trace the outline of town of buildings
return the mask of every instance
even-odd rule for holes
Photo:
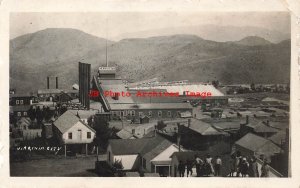
[[[71,156],[95,156],[95,169],[99,176],[166,176],[179,177],[179,162],[195,161],[195,155],[204,160],[209,154],[215,163],[216,156],[220,156],[222,163],[221,176],[227,177],[232,170],[231,163],[232,157],[238,153],[248,160],[253,156],[257,158],[259,169],[266,160],[270,166],[270,176],[285,177],[289,176],[288,160],[289,156],[289,101],[268,96],[269,94],[290,92],[282,86],[279,90],[268,85],[265,90],[261,84],[259,92],[250,87],[239,94],[244,85],[217,86],[207,83],[193,83],[188,81],[164,82],[159,82],[155,79],[133,83],[128,83],[117,76],[115,67],[99,67],[97,75],[90,76],[90,64],[79,63],[79,85],[74,84],[71,89],[58,89],[59,80],[56,76],[56,88],[49,88],[49,77],[47,77],[47,89],[39,89],[36,95],[19,94],[12,91],[10,95],[10,129],[11,163],[20,159],[20,155],[25,155],[24,151],[17,151],[16,147],[42,143],[48,146],[59,146],[64,148],[59,152],[34,153],[38,155],[63,156],[67,158]],[[135,97],[135,93],[140,91],[152,91],[179,92],[179,97]],[[212,95],[208,97],[191,97],[186,95],[185,91],[209,91]],[[130,92],[132,96],[105,96],[103,91]],[[98,91],[99,96],[89,96],[89,90]],[[192,167],[192,176],[196,176],[196,166]],[[99,155],[106,156],[101,160],[97,159]],[[229,94],[221,91],[228,89]]]

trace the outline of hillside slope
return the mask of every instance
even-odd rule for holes
[[[157,77],[161,80],[175,80],[210,81],[214,79],[218,79],[223,83],[247,83],[251,82],[258,83],[281,83],[289,81],[290,67],[290,41],[288,40],[277,44],[273,44],[264,39],[253,37],[247,38],[243,41],[251,45],[239,44],[235,42],[218,42],[206,40],[194,35],[173,35],[169,36],[162,36],[140,39],[134,38],[122,40],[118,42],[108,41],[108,61],[110,65],[117,66],[118,73],[122,78],[134,81]],[[72,84],[78,82],[78,61],[92,64],[93,73],[96,72],[97,67],[105,65],[105,50],[106,40],[88,34],[75,29],[47,29],[38,32],[21,36],[10,41],[10,88],[16,88],[19,92],[28,91],[35,91],[39,88],[46,88],[46,76],[59,76],[59,87],[64,88],[70,88]],[[259,41],[259,45],[252,45]]]

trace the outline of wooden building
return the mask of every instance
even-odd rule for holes
[[[65,156],[67,151],[67,146],[72,145],[77,145],[81,146],[81,147],[85,145],[85,151],[87,155],[87,152],[88,144],[92,143],[95,137],[96,137],[96,133],[94,129],[93,129],[89,126],[81,121],[77,116],[72,113],[68,111],[67,111],[59,117],[53,124],[53,133],[54,135],[58,140],[60,144],[65,146]]]

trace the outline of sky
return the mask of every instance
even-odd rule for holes
[[[48,28],[71,28],[78,29],[85,32],[102,38],[107,38],[116,41],[126,38],[127,35],[143,31],[156,30],[167,28],[171,29],[173,28],[195,26],[205,25],[240,26],[238,27],[249,26],[260,27],[285,33],[290,26],[290,18],[289,13],[285,12],[116,12],[112,13],[98,12],[87,12],[65,13],[33,13],[29,12],[25,13],[15,13],[10,13],[10,39],[26,34],[31,33]]]

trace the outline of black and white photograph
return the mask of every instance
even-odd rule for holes
[[[9,177],[134,177],[217,178],[286,178],[291,177],[290,121],[291,55],[291,14],[287,11],[220,11],[216,12],[196,11],[161,11],[123,12],[10,12],[9,17]]]

